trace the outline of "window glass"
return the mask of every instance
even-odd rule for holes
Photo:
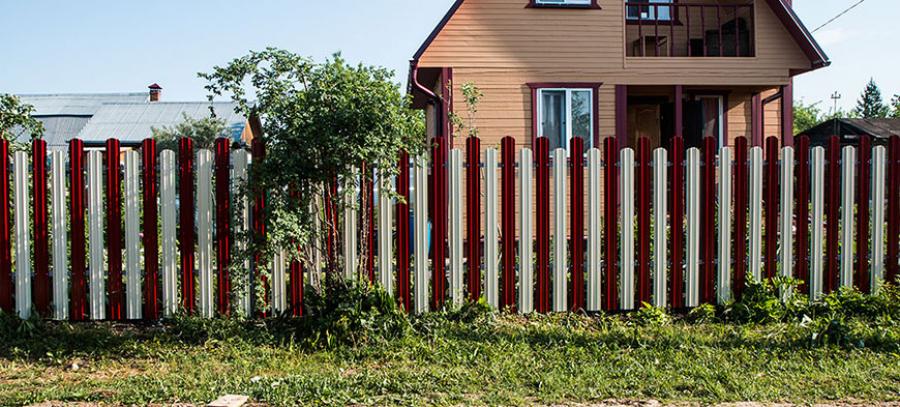
[[[559,148],[565,142],[567,123],[566,119],[567,115],[566,108],[566,91],[562,90],[546,90],[541,92],[542,114],[542,127],[541,135],[550,139],[551,149]]]
[[[591,107],[592,103],[592,91],[577,90],[579,91],[572,91],[572,136],[577,137],[581,137],[589,143],[592,138],[592,126],[593,124]]]
[[[641,3],[634,5],[629,5],[627,8],[627,19],[637,20],[639,18],[642,20],[658,20],[669,21],[672,17],[674,7],[661,5],[645,4],[649,1],[644,0],[636,3]],[[672,4],[674,0],[650,0],[649,3],[658,4]]]
[[[590,148],[593,139],[594,129],[593,89],[539,89],[538,94],[538,113],[540,118],[539,135],[550,139],[550,149],[567,148],[570,144],[570,140],[574,137],[579,137],[583,139],[585,148]]]

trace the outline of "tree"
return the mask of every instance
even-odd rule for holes
[[[152,137],[157,141],[159,149],[177,150],[178,146],[178,139],[182,137],[192,139],[196,148],[204,148],[209,149],[214,147],[215,139],[223,137],[230,138],[225,120],[214,116],[215,115],[197,120],[183,113],[183,121],[175,126],[167,126],[160,128],[152,128]]]
[[[479,130],[477,124],[476,118],[478,111],[478,106],[484,95],[482,91],[472,82],[467,82],[461,85],[461,89],[466,106],[467,116],[465,120],[454,112],[450,112],[450,120],[457,132],[461,134],[466,132],[468,137],[479,137]],[[453,92],[451,87],[447,92]]]
[[[900,119],[900,95],[895,95],[891,102],[892,108],[891,118]]]
[[[874,118],[884,118],[888,116],[889,112],[889,108],[883,101],[881,92],[874,79],[870,79],[858,101],[854,113],[860,117],[869,119]]]
[[[313,254],[314,243],[324,231],[315,227],[317,221],[334,231],[337,226],[324,217],[321,205],[323,195],[339,208],[346,206],[342,197],[325,193],[336,179],[346,186],[357,185],[360,165],[365,162],[368,168],[377,168],[386,176],[395,173],[398,158],[403,150],[414,156],[424,149],[424,126],[421,113],[409,109],[409,100],[392,79],[393,72],[385,69],[360,65],[350,66],[338,53],[321,64],[284,50],[269,48],[236,59],[199,76],[208,81],[209,100],[227,94],[237,105],[237,111],[261,125],[266,151],[265,159],[253,161],[248,186],[244,191],[252,197],[265,196],[267,241],[251,235],[251,252],[238,254],[247,259],[253,251],[267,258],[281,251],[294,254],[298,246],[306,249],[303,256],[307,261]],[[382,184],[382,193],[390,193],[390,188]],[[365,173],[363,178],[371,181],[371,173]]]
[[[32,116],[35,108],[31,105],[23,103],[19,97],[9,94],[0,94],[0,136],[5,140],[13,142],[19,142],[22,135],[28,135],[32,140],[42,138],[44,131],[43,124]]]
[[[800,134],[819,124],[823,119],[823,114],[820,108],[818,107],[819,103],[815,103],[807,105],[801,100],[795,102],[794,111],[794,134]]]

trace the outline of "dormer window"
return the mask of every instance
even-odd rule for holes
[[[559,8],[600,8],[596,0],[531,0],[529,6],[530,7]]]

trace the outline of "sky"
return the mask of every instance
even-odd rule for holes
[[[387,67],[396,71],[397,83],[405,84],[409,59],[448,9],[454,0],[155,0],[151,1],[111,0],[0,0],[0,38],[6,39],[0,43],[0,93],[54,93],[143,92],[150,83],[162,84],[164,101],[206,100],[205,83],[195,75],[254,50],[275,46],[321,60],[339,51],[350,61]],[[831,95],[836,91],[843,96],[838,103],[845,109],[852,108],[866,82],[873,77],[882,88],[886,100],[900,92],[900,53],[894,51],[900,34],[900,3],[896,0],[866,0],[862,5],[814,34],[833,62],[831,67],[797,77],[795,96],[808,104],[817,102],[824,111],[832,109]],[[809,28],[814,29],[858,0],[794,0],[795,9]]]

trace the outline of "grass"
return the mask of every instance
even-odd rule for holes
[[[420,324],[414,334],[364,346],[309,349],[265,332],[268,328],[230,321],[204,322],[184,319],[159,327],[118,329],[108,325],[47,325],[13,343],[3,343],[0,361],[0,405],[19,405],[48,400],[135,404],[185,402],[205,403],[223,394],[246,394],[259,401],[279,405],[308,404],[505,404],[585,402],[609,399],[657,399],[665,401],[719,402],[748,400],[804,403],[833,400],[890,401],[900,399],[900,356],[896,350],[833,346],[804,346],[790,325],[740,326],[717,324],[645,326],[606,322],[578,317],[528,317],[501,316],[477,323],[440,321]],[[199,333],[196,327],[239,334],[228,339]]]

